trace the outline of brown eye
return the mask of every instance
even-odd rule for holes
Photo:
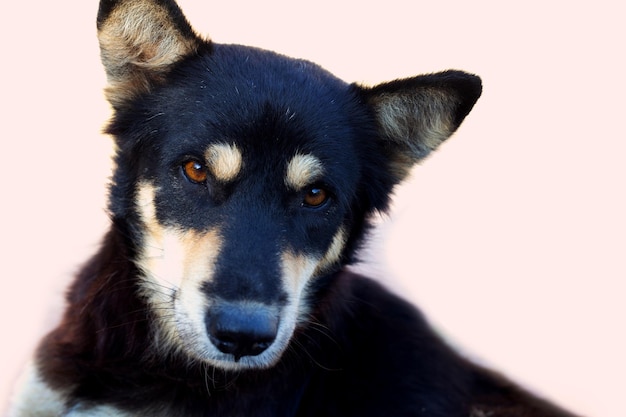
[[[186,177],[191,181],[195,183],[204,183],[207,179],[208,175],[208,171],[205,165],[195,160],[191,160],[183,163],[183,170]]]
[[[309,207],[318,207],[324,204],[328,199],[328,195],[327,191],[322,188],[314,187],[308,190],[304,197],[303,204]]]

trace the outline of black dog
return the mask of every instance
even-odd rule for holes
[[[101,0],[98,18],[99,41],[109,83],[106,94],[115,111],[107,131],[116,138],[117,151],[110,193],[111,228],[99,252],[84,266],[68,294],[68,307],[62,323],[43,340],[12,411],[14,416],[324,416],[428,416],[432,417],[561,416],[570,415],[530,395],[508,381],[463,359],[438,338],[415,308],[369,280],[345,271],[366,232],[370,214],[387,209],[392,189],[412,168],[456,130],[481,94],[480,78],[456,70],[395,81],[369,88],[343,82],[311,63],[248,47],[215,44],[196,35],[172,0]]]

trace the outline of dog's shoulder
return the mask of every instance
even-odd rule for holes
[[[333,283],[318,303],[321,313],[325,315],[331,326],[342,326],[355,327],[358,334],[369,339],[377,338],[400,341],[416,340],[415,336],[419,336],[420,345],[424,343],[424,338],[432,338],[433,342],[439,343],[440,339],[431,328],[420,310],[414,305],[390,290],[380,281],[347,270],[343,270],[336,274]]]
[[[332,409],[324,409],[322,415],[351,415],[367,416],[390,415],[415,415],[485,417],[572,417],[569,413],[531,394],[502,375],[477,365],[457,353],[430,324],[418,308],[387,289],[379,282],[344,270],[335,276],[329,291],[321,296],[316,319],[319,323],[314,330],[325,339],[316,359],[320,365],[308,393],[313,408],[316,403],[315,398],[337,394],[334,399],[336,408],[343,411],[333,414]],[[326,401],[325,407],[332,407],[333,401]],[[310,354],[316,350],[309,348]]]
[[[319,364],[317,368],[302,409],[317,406],[315,398],[337,394],[331,401],[326,401],[325,407],[334,402],[339,415],[358,415],[362,416],[387,415],[438,415],[460,416],[464,414],[469,394],[466,390],[469,385],[471,371],[466,365],[445,343],[431,327],[418,309],[387,289],[379,282],[350,272],[342,271],[334,277],[334,282],[320,298],[307,338],[315,340],[319,349],[309,346],[308,351]],[[322,412],[332,414],[332,407]],[[305,405],[308,397],[312,405]]]

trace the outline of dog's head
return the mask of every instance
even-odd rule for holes
[[[108,129],[117,141],[116,169],[111,188],[111,213],[131,229],[137,264],[141,272],[140,291],[156,317],[155,344],[225,369],[263,368],[275,364],[285,350],[296,327],[306,321],[315,284],[349,262],[366,225],[367,215],[386,208],[391,190],[415,164],[454,132],[480,95],[480,80],[473,75],[452,71],[390,82],[371,88],[344,83],[312,63],[248,47],[216,45],[195,35],[175,3],[169,0],[102,0],[97,21],[103,62],[108,76],[107,96],[115,112]]]

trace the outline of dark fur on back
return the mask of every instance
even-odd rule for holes
[[[83,268],[69,291],[64,319],[39,345],[31,378],[14,416],[189,416],[331,417],[336,416],[522,417],[566,417],[572,415],[529,394],[505,378],[469,362],[444,343],[414,306],[387,291],[379,283],[347,271],[367,231],[371,214],[387,210],[394,187],[408,175],[410,169],[454,133],[483,91],[479,77],[456,70],[398,80],[371,87],[345,83],[313,63],[245,46],[215,44],[196,35],[175,3],[169,0],[102,0],[98,16],[99,39],[108,81],[107,96],[115,112],[106,132],[114,137],[117,148],[109,202],[112,224],[97,254]]]

